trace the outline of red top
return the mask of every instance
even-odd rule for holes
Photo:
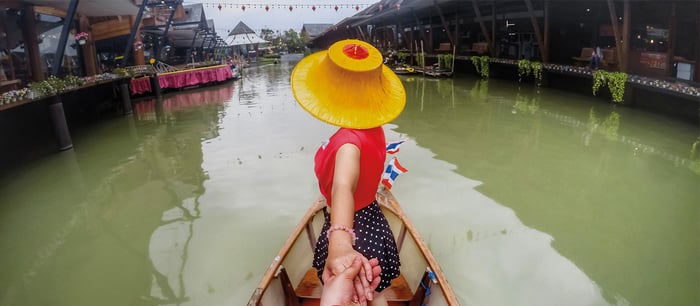
[[[355,212],[371,204],[376,198],[376,194],[383,170],[386,154],[386,144],[384,132],[381,126],[376,128],[366,129],[353,129],[341,128],[329,139],[328,143],[323,145],[318,150],[315,157],[315,172],[319,182],[319,187],[329,206],[331,206],[331,195],[333,183],[333,178],[335,166],[335,156],[338,149],[343,145],[347,143],[351,143],[358,147],[360,151],[360,168],[359,177],[354,195],[355,205]]]

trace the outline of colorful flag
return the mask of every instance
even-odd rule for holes
[[[400,165],[397,158],[394,156],[388,164],[386,169],[382,176],[381,183],[383,185],[388,189],[391,189],[396,178],[401,174],[407,172],[407,169]]]
[[[387,153],[390,154],[394,154],[398,152],[399,152],[399,146],[405,141],[397,141],[395,142],[394,142],[387,144],[386,149]]]

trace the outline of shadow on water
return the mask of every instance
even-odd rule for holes
[[[475,189],[513,210],[524,224],[554,236],[552,245],[600,286],[606,299],[612,303],[640,305],[692,305],[700,299],[697,289],[700,284],[698,253],[700,241],[697,234],[700,167],[698,127],[633,109],[608,104],[574,94],[492,80],[460,78],[439,80],[416,78],[405,78],[408,100],[405,112],[393,123],[398,125],[397,131],[414,137],[417,144],[434,152],[437,158],[456,165],[456,172],[465,177],[484,182]]]
[[[0,254],[3,274],[0,278],[0,305],[181,305],[190,300],[184,280],[196,221],[201,217],[199,197],[205,192],[204,182],[207,178],[201,167],[203,159],[202,142],[217,136],[223,103],[231,99],[235,84],[229,83],[216,87],[166,95],[162,101],[146,100],[135,104],[135,115],[117,118],[90,126],[90,133],[79,133],[74,137],[75,149],[50,155],[3,181],[0,199],[0,244],[11,247]],[[30,192],[35,188],[42,192]]]

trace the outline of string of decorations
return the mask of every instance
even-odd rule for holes
[[[287,9],[291,12],[295,9],[310,9],[315,12],[318,9],[333,9],[336,11],[347,8],[350,9],[355,9],[355,11],[366,8],[373,4],[350,4],[346,3],[340,4],[258,4],[246,4],[228,3],[222,2],[218,3],[210,2],[202,2],[204,7],[217,8],[218,10],[229,9],[240,9],[245,12],[248,9],[263,9],[268,12],[272,9]],[[378,9],[380,11],[384,9],[383,5],[379,4]],[[400,9],[400,4],[396,4],[396,9]]]

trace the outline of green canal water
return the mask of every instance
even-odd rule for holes
[[[398,178],[393,191],[439,261],[463,305],[700,305],[700,129],[695,125],[571,93],[498,80],[482,81],[466,74],[443,80],[403,77],[409,102],[400,117],[385,127],[388,140],[406,140],[396,156],[409,171]],[[73,128],[74,150],[30,159],[0,172],[0,305],[244,305],[280,246],[318,193],[311,166],[315,150],[335,129],[312,118],[294,102],[288,81],[294,59],[275,65],[249,67],[241,80],[213,87],[167,94],[161,104],[151,99],[138,102],[134,115],[100,120]]]

